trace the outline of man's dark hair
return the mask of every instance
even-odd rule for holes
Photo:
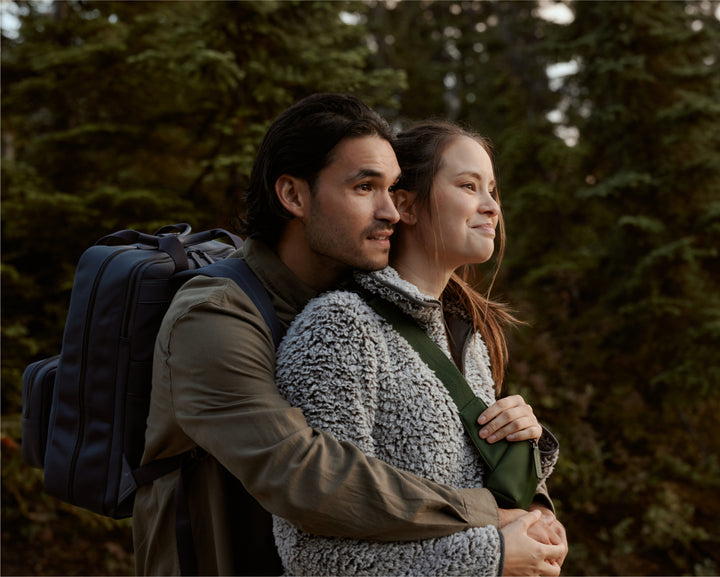
[[[307,97],[293,105],[277,118],[267,132],[259,148],[252,170],[246,197],[246,216],[243,233],[262,240],[274,247],[291,215],[280,203],[275,192],[275,183],[280,176],[285,174],[306,180],[312,189],[320,171],[331,163],[334,149],[343,139],[368,136],[379,136],[392,144],[394,140],[393,134],[387,122],[361,100],[351,95],[343,94],[322,93]]]

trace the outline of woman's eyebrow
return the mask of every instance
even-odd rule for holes
[[[456,178],[462,176],[474,178],[482,183],[484,180],[481,174],[477,172],[471,170],[462,171],[458,172],[455,176]],[[495,180],[491,179],[488,183],[491,187],[495,185]]]
[[[473,177],[474,178],[481,181],[483,180],[482,176],[477,172],[470,170],[464,170],[459,172],[455,175],[456,177],[465,176]]]

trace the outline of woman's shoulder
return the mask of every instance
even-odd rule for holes
[[[377,319],[373,320],[371,310],[359,295],[348,291],[339,290],[326,293],[311,300],[295,319],[280,344],[277,353],[277,372],[282,377],[287,377],[286,372],[294,378],[300,372],[314,371],[319,366],[326,372],[332,372],[342,366],[346,368],[357,363],[359,358],[367,354],[373,354],[374,348],[371,343],[381,343],[383,336]]]
[[[306,306],[297,316],[291,325],[286,337],[288,340],[297,338],[302,335],[317,335],[323,333],[333,334],[336,338],[345,339],[344,335],[363,334],[372,317],[371,309],[360,295],[350,290],[339,289],[326,292],[310,300]]]
[[[357,291],[347,287],[341,287],[324,292],[309,301],[312,305],[320,308],[325,307],[331,307],[351,303],[356,304],[364,302],[363,297]]]
[[[312,317],[317,319],[348,318],[364,314],[369,308],[362,296],[352,290],[342,289],[338,289],[326,292],[310,300],[306,306],[296,318],[296,321],[303,318]]]

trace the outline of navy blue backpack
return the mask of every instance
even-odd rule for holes
[[[272,330],[277,344],[280,337],[279,323],[264,287],[242,259],[227,257],[242,244],[242,239],[220,228],[192,234],[187,223],[164,227],[152,235],[130,230],[120,231],[102,238],[82,255],[77,267],[60,354],[28,365],[23,378],[22,452],[26,464],[44,469],[44,489],[50,495],[67,502],[116,519],[131,516],[136,488],[180,467],[183,456],[155,462],[140,468],[150,397],[154,342],[164,315],[177,289],[188,279],[198,275],[228,277],[238,283],[253,301]],[[221,237],[232,243],[220,242]]]

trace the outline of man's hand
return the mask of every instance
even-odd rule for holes
[[[539,522],[532,525],[528,531],[528,535],[541,543],[562,546],[562,554],[554,560],[560,567],[564,561],[568,551],[568,546],[566,532],[564,526],[558,521],[553,512],[546,507],[541,505],[534,504],[530,506],[530,511],[539,511],[542,516]]]
[[[520,395],[513,395],[499,400],[485,410],[478,418],[478,424],[485,426],[479,432],[481,438],[486,439],[490,444],[504,438],[511,442],[534,439],[539,439],[542,434],[542,428],[533,412],[532,407],[526,403]]]
[[[501,529],[505,543],[505,551],[503,575],[516,576],[556,576],[560,574],[560,564],[557,559],[563,558],[567,548],[557,544],[545,544],[529,536],[529,532],[533,530],[533,527],[541,522],[542,515],[538,510],[525,513],[513,522]]]
[[[542,514],[539,521],[530,525],[527,531],[528,536],[542,544],[549,545],[560,546],[559,554],[556,558],[547,560],[561,566],[564,561],[568,551],[568,546],[566,532],[564,527],[556,518],[553,512],[545,506],[536,504],[532,504],[529,511],[538,511]],[[499,515],[500,527],[502,530],[528,513],[521,509],[498,509]]]
[[[499,524],[501,529],[513,522],[528,512],[522,509],[498,509],[499,517]]]

